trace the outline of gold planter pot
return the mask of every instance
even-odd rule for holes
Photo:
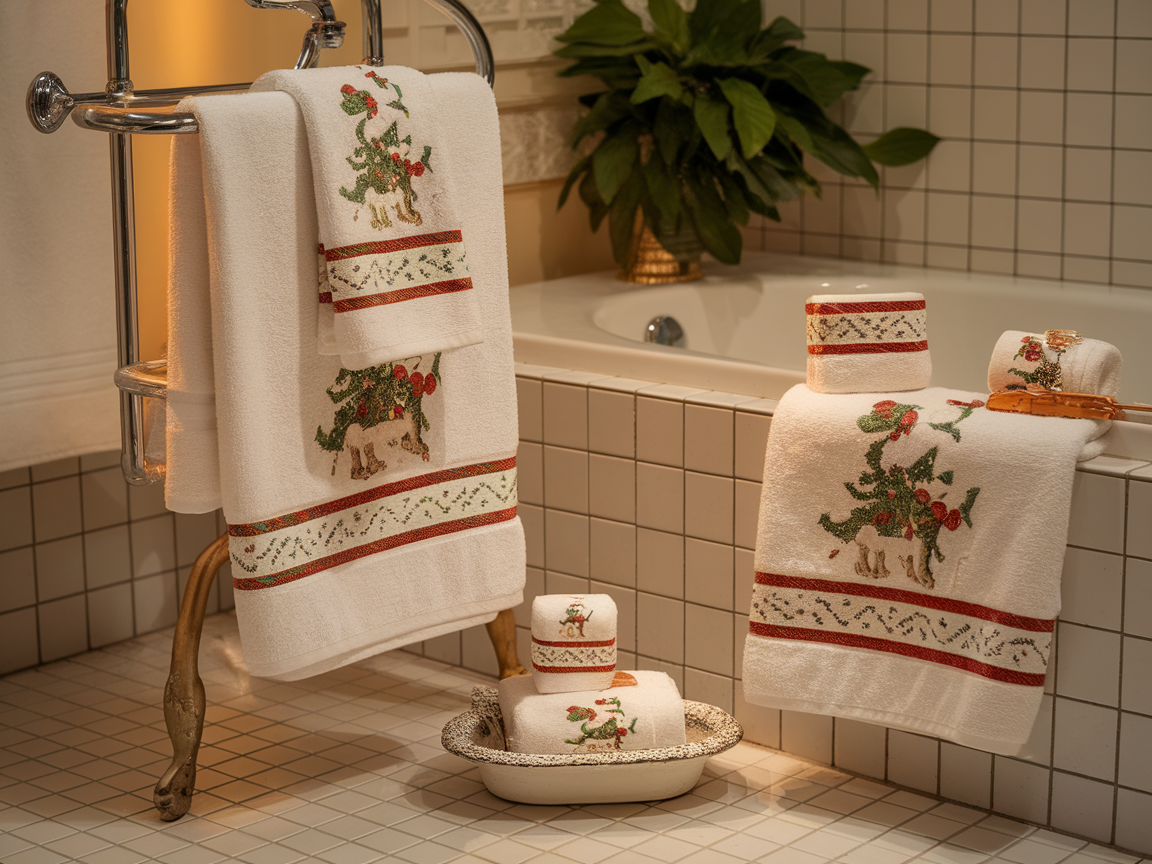
[[[680,262],[664,248],[640,216],[638,220],[628,264],[616,277],[621,280],[633,283],[652,285],[700,280],[703,276],[699,259],[687,262]]]

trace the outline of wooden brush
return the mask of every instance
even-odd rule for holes
[[[1125,410],[1147,411],[1152,413],[1152,405],[1118,403],[1113,397],[1103,395],[1072,393],[1030,387],[1015,389],[1004,389],[991,394],[987,402],[987,409],[995,411],[1057,417],[1096,419],[1125,419]]]

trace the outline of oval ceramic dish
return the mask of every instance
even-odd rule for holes
[[[490,792],[504,799],[538,805],[561,805],[661,800],[684,794],[697,784],[708,757],[731,748],[742,739],[743,729],[733,717],[713,705],[684,700],[687,744],[667,748],[560,755],[538,755],[509,752],[504,749],[504,731],[496,689],[476,687],[472,694],[472,709],[450,720],[445,726],[441,738],[445,749],[478,765],[482,779]]]

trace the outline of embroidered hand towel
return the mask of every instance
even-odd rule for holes
[[[1009,387],[1036,384],[1047,386],[1045,373],[1054,365],[1059,365],[1062,391],[1105,395],[1116,397],[1119,391],[1122,367],[1121,352],[1112,344],[1098,340],[1085,338],[1080,344],[1070,346],[1062,354],[1046,345],[1043,330],[1033,333],[1011,330],[1002,334],[994,348],[988,369],[988,388],[993,392]]]
[[[479,105],[495,122],[496,110],[493,95],[458,90],[436,93],[429,76],[405,67],[354,67],[271,71],[253,83],[253,92],[278,90],[290,93],[302,109],[308,134],[319,219],[320,254],[326,261],[326,283],[319,286],[317,299],[324,308],[318,318],[320,351],[337,351],[345,368],[358,369],[413,355],[427,354],[479,343],[485,338],[471,267],[472,236],[462,231],[462,214],[474,207],[473,184],[478,174],[500,172],[499,152],[472,146],[457,157],[450,157],[445,140]],[[463,111],[464,98],[480,102]]]
[[[934,388],[913,393],[836,395],[816,394],[801,384],[787,392],[774,415],[766,453],[755,562],[756,574],[743,662],[744,696],[751,703],[790,710],[840,716],[944,738],[971,747],[1014,756],[1028,739],[1040,706],[1058,608],[1075,461],[1086,441],[1098,431],[1091,421],[988,412],[978,394]]]
[[[661,748],[686,744],[683,702],[674,681],[664,672],[634,671],[629,673],[636,681],[635,686],[614,687],[579,692],[539,693],[528,676],[507,678],[499,683],[499,697],[508,751],[535,754],[564,754]]]
[[[929,385],[932,370],[927,338],[925,299],[919,293],[890,293],[884,294],[814,295],[806,303],[807,325],[807,386],[816,393],[866,393],[917,390]]]
[[[318,673],[385,650],[490,620],[496,612],[522,602],[525,539],[516,512],[516,410],[500,173],[484,174],[469,181],[474,205],[461,215],[461,227],[470,237],[470,265],[486,341],[440,354],[406,356],[369,368],[349,369],[316,351],[316,210],[304,123],[294,100],[287,94],[271,92],[186,100],[200,122],[201,136],[177,136],[173,148],[201,147],[209,257],[199,279],[176,283],[195,291],[210,286],[211,360],[203,356],[203,338],[178,338],[174,344],[202,355],[169,357],[185,369],[212,363],[221,497],[229,528],[231,566],[242,644],[251,674],[290,680]],[[476,75],[446,74],[429,80],[436,99],[466,96],[441,145],[445,160],[492,159],[500,144],[489,88]],[[190,318],[180,315],[169,326],[184,327]],[[169,444],[182,428],[169,423]],[[179,442],[168,450],[170,463],[181,450]]]
[[[601,689],[610,686],[615,672],[617,656],[617,606],[608,594],[566,595],[557,594],[535,596],[532,606],[532,678],[540,693],[557,693]]]

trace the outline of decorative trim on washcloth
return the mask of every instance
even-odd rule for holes
[[[833,303],[806,303],[808,353],[812,355],[833,355],[919,352],[928,350],[926,323],[926,304],[924,300],[906,301],[853,302]]]
[[[472,289],[461,230],[447,230],[387,240],[367,242],[329,249],[320,248],[326,262],[328,291],[319,293],[319,303],[331,302],[335,312],[339,313]]]
[[[615,671],[617,658],[616,639],[583,642],[551,641],[540,640],[532,637],[531,656],[533,668],[538,672],[554,674],[563,673],[603,673]]]
[[[751,633],[758,636],[833,644],[897,654],[962,669],[998,681],[1029,686],[1043,686],[1050,653],[1054,620],[1016,615],[977,604],[905,590],[847,582],[795,577],[757,572],[753,591]]]
[[[430,538],[507,521],[516,518],[517,484],[515,457],[507,459],[449,469],[386,484],[307,509],[255,523],[228,525],[231,562],[246,575],[233,579],[235,589],[256,590],[281,585],[372,554]]]

